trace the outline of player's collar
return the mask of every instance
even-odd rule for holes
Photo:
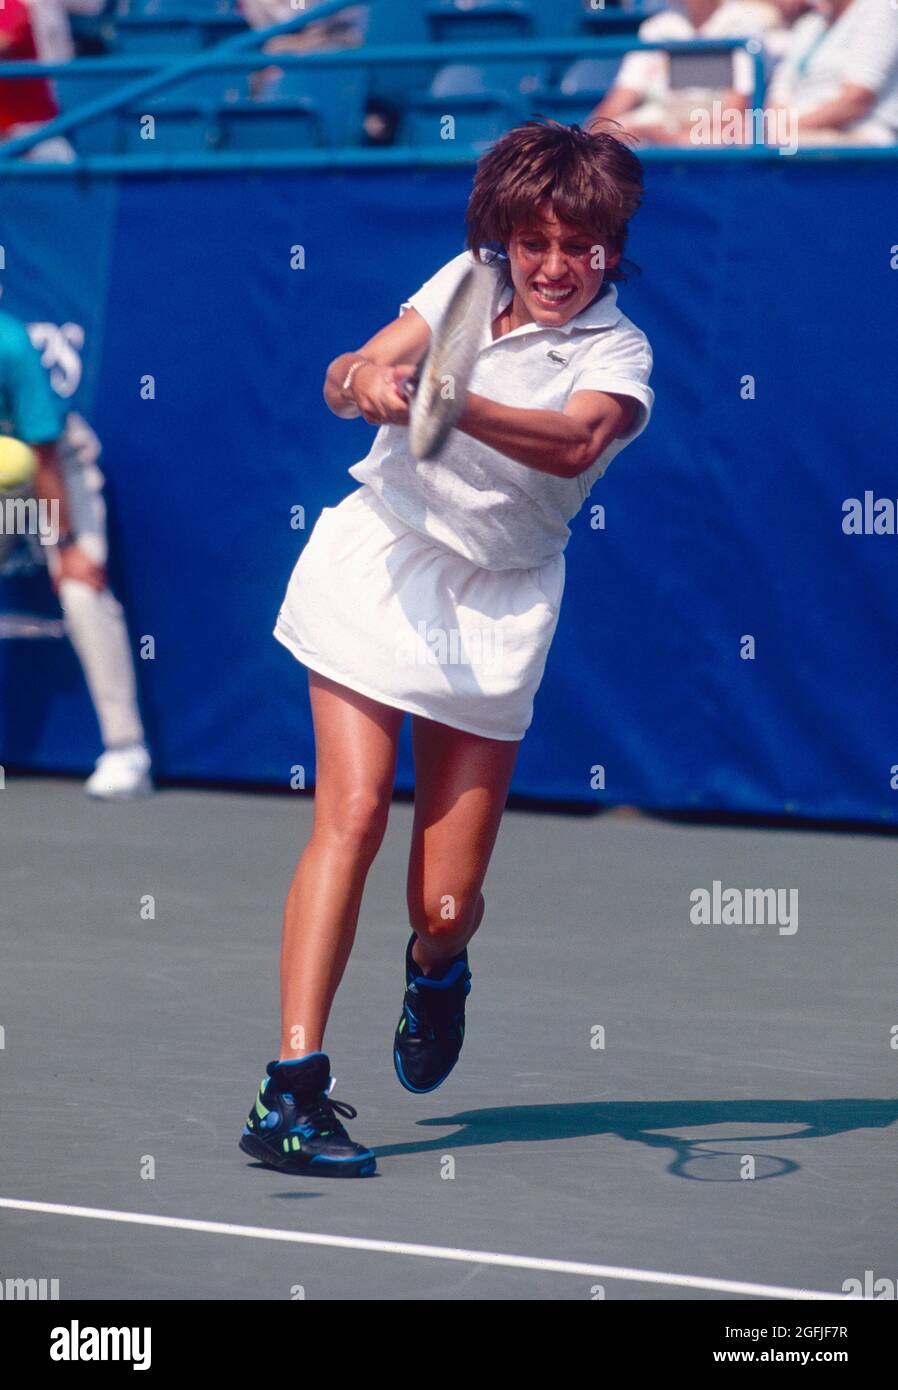
[[[616,284],[612,282],[605,282],[598,297],[560,328],[561,332],[569,333],[575,329],[610,328],[619,321],[622,316],[617,304],[618,293]]]
[[[532,321],[512,330],[497,341],[503,341],[510,337],[530,332],[543,331],[559,332],[568,335],[575,330],[589,330],[612,327],[623,317],[617,303],[617,286],[612,282],[605,282],[598,297],[563,325],[544,325]],[[511,304],[514,294],[513,286],[503,286],[499,291],[492,315],[493,320]]]

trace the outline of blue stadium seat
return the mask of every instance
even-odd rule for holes
[[[89,121],[68,133],[67,137],[74,147],[78,156],[117,154],[122,152],[124,140],[124,126],[119,112],[115,111]]]
[[[135,104],[123,117],[124,132],[123,147],[127,153],[161,153],[170,154],[207,151],[217,146],[219,135],[216,123],[207,107],[186,105],[156,108],[150,97],[143,102]],[[141,138],[141,116],[152,114],[155,120],[155,136],[152,140]]]
[[[244,72],[204,70],[140,99],[140,114],[164,112],[167,133],[170,120],[181,110],[190,111],[191,127],[200,117],[205,124],[213,124],[216,112],[221,106],[248,97],[247,78]],[[133,74],[83,74],[76,59],[54,82],[61,109],[66,113],[133,80]],[[132,123],[130,113],[111,112],[77,127],[71,138],[79,153],[115,153],[123,148],[123,133]],[[148,142],[139,141],[140,148]]]
[[[530,115],[540,106],[545,87],[545,63],[536,60],[529,62],[496,61],[488,64],[448,64],[435,73],[428,92],[411,96],[407,102],[399,142],[414,145],[438,144],[446,139],[444,117],[451,116],[454,123],[453,138],[461,144],[484,145],[497,138],[512,125]]]
[[[68,66],[65,72],[52,80],[61,112],[65,114],[115,89],[128,79],[122,75],[81,74],[77,60]],[[79,154],[105,153],[117,153],[121,146],[119,114],[113,111],[97,118],[77,128],[67,136]]]
[[[189,20],[176,16],[169,18],[164,16],[160,18],[118,18],[115,29],[115,49],[117,53],[137,56],[150,55],[185,54],[202,48],[206,44],[203,27]]]
[[[414,44],[428,42],[430,35],[425,12],[427,0],[371,0],[366,33],[366,43],[379,46],[397,44]]]
[[[247,24],[237,4],[229,0],[118,0],[115,31],[117,51],[131,53],[155,53],[188,52],[200,47],[214,44],[246,30]]]
[[[226,150],[261,150],[318,147],[328,144],[326,129],[318,105],[311,101],[256,101],[240,102],[221,109],[219,116],[222,148]]]
[[[94,53],[100,53],[114,38],[115,9],[114,0],[106,0],[105,6],[97,15],[69,13],[69,23],[78,50],[83,44]]]
[[[611,87],[620,64],[620,59],[616,57],[604,58],[586,58],[577,60],[564,71],[556,89],[549,92],[545,98],[541,109],[544,114],[564,123],[582,123]]]
[[[447,64],[438,71],[431,84],[430,93],[434,98],[492,95],[522,109],[530,103],[534,96],[544,90],[547,69],[543,60],[535,58],[528,60],[503,61],[499,60],[478,64]]]
[[[613,4],[607,0],[605,6],[586,0],[582,0],[576,31],[596,38],[609,33],[620,35],[635,31],[643,20],[659,10],[669,8],[669,0],[626,0],[622,3]]]
[[[559,90],[563,95],[574,97],[584,94],[591,96],[607,92],[613,84],[621,60],[617,57],[597,58],[590,57],[577,60],[567,68],[559,83]]]
[[[117,19],[151,20],[162,18],[189,18],[199,9],[203,7],[202,0],[116,0],[115,13]]]
[[[362,68],[319,68],[302,65],[283,67],[280,76],[260,95],[259,104],[264,105],[298,102],[316,113],[322,130],[321,143],[336,145],[356,145],[360,144],[368,84],[368,77]],[[271,56],[276,66],[276,55]]]
[[[429,43],[430,35],[425,13],[427,0],[371,0],[366,35],[366,45],[379,46]],[[408,92],[422,90],[428,85],[434,70],[433,64],[408,64],[402,65],[384,64],[370,74],[370,94],[397,108],[403,107]]]
[[[604,7],[591,5],[590,0],[532,0],[534,27],[535,36],[546,38],[565,38],[584,32],[585,26],[591,22],[601,24],[610,21],[610,25],[619,24],[623,9],[618,0],[605,0]]]
[[[153,104],[193,106],[203,106],[213,111],[221,105],[243,99],[249,96],[246,73],[237,69],[225,70],[215,70],[203,69],[196,73],[182,78],[147,98]]]
[[[532,0],[431,0],[426,12],[432,40],[438,42],[473,42],[503,38],[527,38],[535,32]]]
[[[127,81],[131,80],[131,75],[115,74],[83,74],[79,69],[80,63],[76,60],[68,65],[65,71],[52,79],[61,110],[67,112],[113,90]]]
[[[213,14],[200,25],[204,44],[209,47],[219,43],[247,30],[247,22],[241,15]]]

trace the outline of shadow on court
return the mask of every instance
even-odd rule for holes
[[[801,1165],[796,1161],[759,1154],[756,1146],[763,1141],[804,1140],[890,1126],[898,1120],[898,1100],[853,1099],[807,1101],[759,1100],[727,1101],[573,1104],[509,1107],[457,1113],[418,1121],[418,1126],[462,1126],[457,1133],[426,1141],[380,1147],[379,1156],[450,1150],[494,1144],[535,1143],[610,1135],[674,1154],[667,1171],[685,1179],[719,1181],[741,1181],[740,1168],[743,1154],[756,1158],[754,1177],[781,1177],[797,1171]],[[683,1140],[667,1131],[730,1125],[802,1127],[787,1134],[738,1134]],[[728,1152],[711,1147],[724,1142],[735,1147]]]
[[[395,1079],[390,1052],[404,987],[405,878],[413,805],[397,801],[365,893],[358,933],[326,1036],[338,1098],[358,1108],[348,1132],[377,1153],[378,1176],[354,1183],[285,1176],[246,1161],[236,1142],[277,1038],[277,971],[282,901],[311,822],[312,798],[182,789],[120,807],[91,804],[76,781],[10,777],[0,799],[5,868],[0,914],[3,941],[0,1190],[4,1273],[58,1276],[65,1297],[284,1299],[300,1283],[311,1299],[590,1299],[593,1279],[541,1267],[556,1260],[631,1272],[608,1280],[607,1298],[721,1297],[714,1280],[736,1280],[749,1297],[766,1287],[839,1291],[847,1280],[893,1276],[895,1247],[894,848],[885,836],[674,823],[633,816],[561,816],[519,809],[505,816],[485,889],[488,912],[470,948],[473,982],[463,1056],[443,1088],[411,1097]],[[795,892],[798,928],[701,926],[690,920],[691,894],[714,883]],[[420,1254],[420,1246],[466,1251],[461,1264]],[[263,1228],[257,1237],[232,1233],[229,1226]],[[538,1267],[499,1266],[520,1255]],[[161,1224],[128,1225],[128,1212]]]

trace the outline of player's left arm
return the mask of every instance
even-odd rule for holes
[[[586,471],[614,440],[632,428],[638,403],[633,396],[582,389],[571,394],[563,411],[509,407],[475,394],[468,394],[458,429],[516,461],[541,472],[564,478],[573,478]]]

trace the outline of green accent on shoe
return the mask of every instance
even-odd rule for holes
[[[406,1024],[406,1020],[404,1015],[399,1025],[399,1031],[400,1033],[404,1031]]]
[[[289,1138],[284,1138],[282,1147],[285,1153],[289,1153]]]
[[[264,1119],[269,1113],[268,1109],[261,1103],[261,1098],[257,1098],[254,1108],[259,1119]]]
[[[294,1152],[298,1152],[301,1148],[301,1142],[298,1137],[294,1136],[292,1138],[292,1148]]]

